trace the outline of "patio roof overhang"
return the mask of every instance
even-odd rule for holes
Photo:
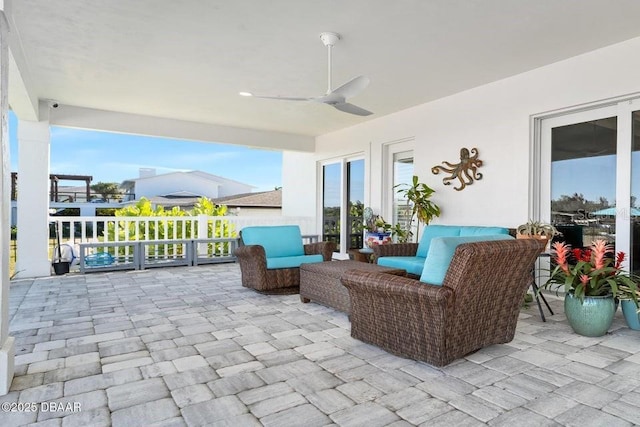
[[[313,136],[325,134],[619,42],[639,36],[640,2],[624,0],[602,6],[602,0],[506,2],[499,0],[464,2],[410,0],[399,4],[382,0],[300,2],[296,0],[227,2],[191,0],[180,2],[150,0],[95,2],[76,0],[53,2],[3,0],[10,30],[10,105],[21,120],[38,120],[40,100],[55,100],[61,106],[51,114],[51,124],[167,136],[289,150],[313,151]],[[366,118],[347,114],[317,103],[299,103],[238,97],[239,90],[271,95],[320,96],[326,87],[326,52],[318,37],[321,31],[340,31],[342,38],[333,50],[335,86],[357,75],[368,75],[373,83],[353,101],[376,114]]]

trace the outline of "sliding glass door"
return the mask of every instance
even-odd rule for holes
[[[339,247],[340,241],[340,231],[342,207],[342,193],[341,189],[342,177],[342,167],[341,163],[333,163],[322,166],[323,202],[323,209],[322,213],[323,221],[323,240],[335,242]]]
[[[640,274],[640,111],[633,111],[632,116],[632,131],[631,164],[631,190],[630,205],[628,213],[630,224],[630,252],[631,258],[630,267],[635,274]]]
[[[363,211],[364,207],[364,159],[344,159],[343,160],[322,165],[322,206],[323,240],[337,242],[338,251],[345,253],[348,249],[362,248]]]
[[[541,126],[540,165],[540,200],[538,216],[541,220],[553,223],[563,235],[559,237],[574,247],[590,246],[595,239],[604,239],[614,244],[617,251],[623,251],[628,254],[627,268],[631,268],[637,272],[640,268],[640,211],[637,205],[640,194],[640,107],[631,100],[618,104],[542,120]]]

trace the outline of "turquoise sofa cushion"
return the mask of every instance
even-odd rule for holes
[[[459,236],[460,232],[461,226],[435,225],[428,225],[424,230],[420,241],[417,249],[416,256],[426,258],[430,247],[431,240],[435,237],[448,237]]]
[[[389,257],[382,257],[378,258],[377,263],[378,265],[387,267],[403,269],[407,271],[407,273],[413,274],[417,276],[421,275],[424,266],[425,258],[416,256],[415,257],[407,256],[391,256]]]
[[[314,255],[291,256],[285,257],[277,257],[267,258],[267,269],[274,269],[291,268],[300,267],[301,264],[306,263],[312,263],[323,262],[324,260],[323,256],[319,254]]]
[[[514,238],[507,234],[495,234],[493,235],[478,235],[451,237],[436,237],[431,240],[431,247],[424,263],[423,269],[421,274],[420,281],[441,287],[457,246],[464,243],[499,240],[509,240]]]
[[[465,236],[488,235],[498,235],[509,234],[509,229],[502,227],[488,227],[468,226],[464,226],[460,228],[460,236]]]
[[[419,243],[416,256],[427,257],[432,239],[436,237],[474,236],[479,235],[488,235],[509,234],[509,229],[502,227],[470,226],[440,225],[430,225],[425,228]]]
[[[245,245],[259,245],[263,247],[267,258],[304,256],[304,248],[300,228],[296,225],[285,225],[283,226],[256,226],[246,227],[242,229],[242,240]]]

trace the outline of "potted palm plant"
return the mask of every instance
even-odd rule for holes
[[[636,277],[622,270],[621,266],[626,256],[623,252],[619,252],[613,257],[614,252],[613,245],[609,244],[604,240],[595,240],[591,248],[583,249],[572,249],[567,243],[557,242],[552,245],[553,250],[552,257],[556,264],[543,288],[550,288],[563,289],[565,293],[564,307],[566,316],[572,329],[578,334],[591,337],[603,336],[611,325],[615,312],[616,306],[614,298],[623,298],[631,300],[637,310],[638,302],[638,290]],[[574,263],[569,262],[572,254]]]
[[[405,240],[409,240],[413,236],[412,225],[415,218],[418,221],[415,235],[419,235],[419,230],[421,221],[426,226],[431,222],[434,217],[439,217],[441,213],[440,208],[430,199],[435,191],[425,184],[418,181],[418,176],[414,175],[411,184],[399,184],[400,189],[396,191],[403,196],[407,201],[407,205],[411,213],[410,219],[408,222],[406,230],[402,232],[401,227],[397,227],[398,229],[397,233],[405,238]]]

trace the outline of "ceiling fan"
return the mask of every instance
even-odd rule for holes
[[[347,102],[348,99],[357,95],[369,85],[370,79],[366,76],[362,75],[354,78],[336,89],[332,89],[332,76],[331,72],[332,58],[331,56],[332,48],[339,39],[340,41],[340,35],[332,32],[324,32],[320,34],[320,39],[327,48],[328,52],[328,88],[326,94],[315,97],[266,96],[255,95],[249,92],[240,92],[240,96],[292,101],[312,101],[329,105],[341,111],[352,114],[362,116],[367,116],[373,114],[372,112]]]

